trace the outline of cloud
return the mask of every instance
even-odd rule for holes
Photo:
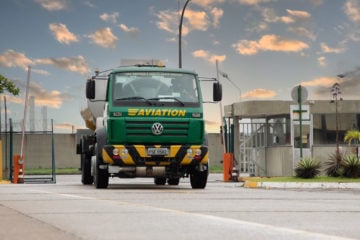
[[[24,100],[25,99],[16,96],[5,93],[4,96],[6,96],[6,101],[9,102],[17,104],[23,104]],[[13,80],[12,80],[15,84],[17,82]],[[15,85],[19,86],[18,84]]]
[[[196,11],[189,9],[187,9],[184,14],[183,22],[182,27],[182,35],[185,36],[189,34],[192,30],[205,31],[209,29],[210,23],[209,17],[205,11]],[[173,34],[178,34],[178,29],[179,19],[177,11],[163,10],[165,11],[160,11],[155,14],[158,19],[156,23],[157,27],[161,30],[163,30]],[[212,16],[214,19],[213,25],[216,26],[219,24],[219,19],[222,15],[222,10],[218,9],[214,9],[216,10],[211,11]]]
[[[27,57],[26,57],[24,53],[17,52],[11,49],[9,49],[4,53],[0,55],[0,66],[9,67],[19,67],[23,69],[27,69],[28,66],[33,64],[33,61]]]
[[[217,59],[220,62],[222,62],[226,60],[226,55],[218,55],[212,54],[208,51],[202,50],[197,50],[192,53],[193,57],[198,58],[204,59],[205,60],[214,64],[216,61]]]
[[[292,23],[302,22],[309,19],[311,16],[311,14],[305,11],[302,11],[287,9],[286,10],[288,14],[287,16],[277,16],[275,10],[271,8],[266,8],[262,9],[262,15],[264,19],[265,22],[282,22],[286,24],[294,24]]]
[[[261,3],[267,3],[272,1],[274,0],[239,0],[240,3],[244,5],[248,5],[255,6]]]
[[[225,0],[192,0],[191,3],[198,5],[205,8],[211,6],[211,5],[215,5],[225,2]]]
[[[345,4],[344,5],[344,9],[345,13],[351,21],[356,22],[360,22],[360,2],[357,0],[347,0]]]
[[[279,36],[275,35],[264,35],[257,41],[241,40],[231,46],[240,54],[243,55],[254,55],[261,51],[268,51],[289,52],[299,52],[310,47],[307,44],[301,41],[289,39],[285,39]]]
[[[134,27],[130,27],[130,28],[124,24],[120,24],[119,27],[120,29],[129,34],[133,37],[136,37],[138,35],[139,31],[139,29]]]
[[[288,28],[287,30],[300,36],[306,37],[314,41],[316,40],[316,35],[306,27],[307,20],[311,18],[311,14],[309,12],[296,10],[286,9],[288,15],[284,16],[277,16],[277,15],[274,9],[270,8],[265,8],[260,11],[262,11],[262,15],[266,23],[274,23],[281,22],[290,26]]]
[[[100,19],[101,19],[106,22],[110,22],[116,24],[117,22],[117,18],[119,17],[119,13],[117,12],[115,12],[111,14],[105,13],[104,13],[100,15]]]
[[[323,56],[319,57],[318,56],[318,60],[317,58],[319,64],[321,67],[325,67],[327,65],[326,60],[327,59]]]
[[[241,98],[259,98],[264,99],[264,98],[268,99],[269,98],[274,98],[272,97],[276,96],[276,92],[272,90],[260,89],[254,89],[254,90],[247,92],[241,95]]]
[[[172,11],[168,10],[163,10],[165,11],[159,11],[156,15],[158,19],[158,20],[156,23],[157,27],[161,30],[163,30],[171,33],[176,34],[178,33],[178,29],[176,26],[176,22],[178,22],[178,17],[177,12]]]
[[[341,47],[337,48],[332,48],[330,47],[326,44],[322,42],[320,45],[321,48],[324,53],[341,53],[345,51],[345,48]]]
[[[51,23],[50,25],[49,23],[49,28],[57,41],[61,43],[68,44],[72,43],[73,42],[78,42],[78,38],[72,33],[68,30],[67,26],[61,23]]]
[[[206,31],[207,30],[209,25],[209,21],[207,17],[207,15],[205,11],[194,11],[190,9],[189,9],[185,12],[184,17],[185,18],[186,18],[189,24],[189,29],[194,30]]]
[[[35,2],[39,4],[44,8],[49,11],[57,11],[64,10],[68,8],[67,4],[65,0],[35,0]]]
[[[31,70],[32,73],[36,73],[40,75],[48,76],[51,74],[47,71],[42,69],[39,69],[32,67]]]
[[[19,67],[25,70],[30,66],[41,65],[53,65],[58,68],[63,69],[74,72],[77,72],[81,74],[87,74],[91,71],[87,65],[85,58],[81,56],[66,58],[48,58],[38,59],[32,60],[23,53],[17,52],[13,50],[9,49],[4,53],[0,55],[0,66],[9,67]],[[43,75],[50,75],[47,71],[40,69],[36,68],[32,68],[32,72],[34,72]]]
[[[36,64],[53,65],[61,69],[64,69],[69,71],[76,72],[82,74],[87,74],[91,71],[87,65],[85,58],[82,56],[76,56],[78,57],[74,57],[66,58],[67,57],[61,58],[46,58],[34,60]]]
[[[319,6],[323,4],[323,0],[313,0],[311,1],[312,5],[317,6]]]
[[[303,82],[301,84],[302,86],[307,87],[321,87],[330,88],[333,84],[338,82],[338,78],[334,77],[320,77],[309,81]]]
[[[223,10],[215,7],[215,9],[214,7],[211,11],[211,13],[213,17],[213,25],[214,27],[218,27],[219,25],[220,19],[223,15]]]
[[[311,14],[305,11],[301,11],[295,10],[286,9],[286,10],[288,13],[290,15],[300,19],[309,19],[311,16]]]
[[[114,35],[109,27],[101,29],[99,29],[93,33],[88,36],[96,45],[106,48],[115,48],[118,38]]]
[[[264,19],[264,21],[269,23],[276,22],[277,22],[282,19],[280,17],[276,15],[275,10],[271,8],[265,8],[263,9],[262,10],[262,15]]]
[[[34,96],[36,105],[41,106],[47,106],[53,108],[60,108],[64,101],[68,101],[72,100],[72,98],[69,94],[60,92],[60,91],[55,90],[51,91],[47,90],[42,86],[36,82],[30,81],[29,88],[29,96]],[[7,96],[8,99],[9,97],[9,101],[15,103],[19,104],[23,104],[24,103],[24,99],[20,97]],[[25,93],[26,83],[23,81],[17,80],[13,80],[16,85],[20,88],[22,93]]]
[[[340,88],[343,95],[345,97],[348,99],[356,99],[360,90],[360,67],[358,67],[353,70],[344,73],[342,78],[336,76],[326,77],[320,77],[306,82],[302,82],[301,85],[307,87],[313,88],[313,94],[316,99],[325,99],[330,100],[332,96],[331,91],[332,86],[336,83],[340,84]]]
[[[85,59],[81,56],[74,57],[70,58],[58,58],[60,59],[52,58],[47,58],[31,60],[23,53],[20,53],[10,49],[5,52],[4,54],[0,55],[0,66],[9,67],[19,67],[25,70],[30,66],[41,65],[53,65],[56,67],[74,72],[77,72],[81,74],[86,74],[90,71]],[[34,72],[43,75],[50,75],[47,71],[40,69],[36,68],[32,68],[32,72]]]
[[[283,17],[279,17],[279,20],[284,23],[289,24],[296,22],[295,21],[295,19],[291,17],[287,16],[281,16]]]
[[[289,27],[288,29],[289,31],[294,33],[300,36],[302,36],[310,39],[314,41],[315,41],[317,37],[316,36],[315,34],[306,28],[301,26],[296,26],[298,27]]]

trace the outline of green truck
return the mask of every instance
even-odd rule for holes
[[[107,74],[96,72],[94,76],[87,80],[86,87],[86,94],[88,105],[81,113],[88,129],[87,133],[81,135],[77,145],[77,153],[81,157],[82,184],[94,184],[96,188],[108,188],[109,177],[132,178],[140,177],[153,178],[156,185],[178,185],[181,177],[190,177],[191,188],[202,189],[206,187],[209,170],[209,159],[207,139],[203,114],[203,101],[199,77],[195,72],[182,69],[174,69],[161,66],[141,65],[113,68]],[[214,79],[212,84],[213,92],[213,101],[220,101],[222,97],[222,89],[220,83]]]

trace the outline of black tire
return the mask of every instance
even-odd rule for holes
[[[94,181],[94,179],[92,175],[91,174],[91,156],[87,156],[86,154],[81,154],[81,164],[82,176],[81,180],[84,185],[91,185]]]
[[[202,171],[194,170],[190,175],[190,182],[193,189],[203,189],[206,187],[208,175],[208,170]]]
[[[169,178],[167,181],[168,185],[179,185],[180,179],[181,178]]]
[[[99,189],[102,188],[106,188],[108,187],[109,179],[108,170],[106,169],[100,169],[99,166],[103,164],[103,162],[101,154],[101,149],[98,148],[100,148],[97,143],[95,147],[96,160],[96,163],[94,175],[94,181],[95,187]]]
[[[165,185],[166,183],[166,178],[154,178],[154,183],[157,185]]]

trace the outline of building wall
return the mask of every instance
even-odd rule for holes
[[[292,146],[284,146],[261,148],[258,149],[257,158],[257,162],[258,164],[256,172],[255,171],[256,176],[266,176],[270,177],[277,176],[294,176],[294,168],[296,167],[293,163],[293,153]],[[336,145],[325,146],[327,145],[319,145],[317,146],[313,146],[312,151],[312,157],[320,162],[322,167],[321,170],[321,175],[326,175],[325,169],[326,167],[325,163],[329,161],[331,155],[335,153],[336,149]],[[347,145],[341,145],[340,148],[341,153],[344,154],[354,153],[354,148]],[[267,172],[264,172],[263,169],[267,169]]]
[[[292,147],[290,146],[280,146],[278,147],[270,147],[266,148],[266,157],[267,161],[266,165],[267,169],[267,176],[271,177],[274,176],[292,176],[293,174],[293,160]]]
[[[24,153],[25,169],[44,168],[52,168],[52,139],[51,134],[26,134],[25,136]],[[54,134],[54,153],[56,165],[57,168],[80,168],[80,156],[76,154],[76,134]],[[210,156],[212,166],[222,166],[222,148],[220,134],[209,134],[209,158]],[[1,137],[3,148],[3,170],[10,167],[10,159],[9,155],[10,141],[10,136],[1,135]],[[21,144],[21,134],[14,134],[13,154],[20,154]],[[6,144],[8,149],[6,151]]]
[[[222,136],[218,133],[209,133],[208,136],[208,143],[209,151],[210,165],[213,166],[222,166],[223,152],[223,147],[221,137]]]
[[[52,168],[52,139],[51,134],[25,134],[24,149],[24,159],[25,169],[42,168]],[[76,155],[75,140],[75,134],[54,134],[54,156],[57,168],[78,168],[80,165],[79,155]],[[3,153],[3,168],[10,166],[10,137],[2,135]],[[21,134],[14,134],[13,154],[21,154]],[[7,144],[7,150],[5,149]]]
[[[312,154],[313,158],[317,159],[321,163],[322,167],[322,174],[325,175],[325,173],[324,169],[326,168],[324,164],[330,159],[331,155],[335,154],[336,150],[336,146],[334,145],[328,146],[320,145],[318,146],[314,146],[313,149]],[[353,148],[347,145],[341,145],[340,148],[340,152],[343,154],[347,154],[352,153],[353,149]]]
[[[294,172],[292,146],[288,145],[284,146],[263,147],[254,149],[256,158],[256,170],[255,175],[260,176],[293,176]],[[52,155],[51,151],[52,141],[50,134],[27,134],[25,137],[24,154],[25,160],[25,168],[51,168],[52,164]],[[54,134],[54,149],[56,165],[57,168],[80,168],[80,157],[76,153],[76,149],[75,134]],[[211,133],[208,135],[209,153],[210,162],[211,166],[222,166],[223,150],[223,146],[221,143],[221,137],[219,133]],[[312,149],[312,157],[320,161],[323,166],[322,174],[325,175],[324,168],[324,163],[328,161],[331,155],[335,153],[335,145],[314,145]],[[1,137],[3,148],[3,170],[9,166],[9,150],[6,151],[5,145],[9,148],[10,144],[10,138],[3,135]],[[21,134],[14,134],[14,154],[20,154],[21,138]],[[354,149],[347,145],[340,145],[341,153],[351,153]]]

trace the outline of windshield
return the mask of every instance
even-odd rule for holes
[[[119,73],[114,76],[113,87],[113,99],[115,105],[172,105],[181,106],[199,104],[199,99],[195,76],[191,74],[181,73],[155,72],[128,72],[124,73]]]

